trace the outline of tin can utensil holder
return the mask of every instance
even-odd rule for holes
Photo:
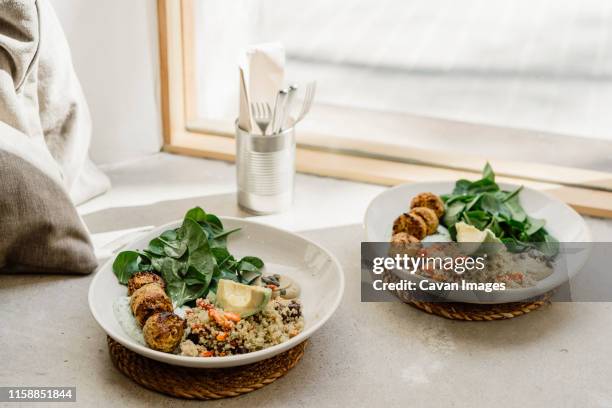
[[[288,128],[277,134],[264,136],[247,132],[236,125],[236,158],[238,198],[238,204],[242,209],[255,214],[269,214],[284,211],[291,206],[293,199],[295,168],[295,136],[294,127]]]

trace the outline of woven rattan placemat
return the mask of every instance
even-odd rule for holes
[[[273,382],[284,375],[300,361],[304,353],[306,341],[283,353],[266,360],[247,365],[229,368],[209,369],[201,369],[182,367],[165,364],[142,356],[129,350],[109,337],[107,341],[112,362],[122,373],[137,383],[151,390],[172,396],[181,398],[206,400],[224,398],[237,396],[257,390]]]
[[[534,298],[521,302],[497,304],[477,304],[450,302],[431,302],[415,299],[412,294],[407,291],[398,290],[394,293],[401,301],[421,310],[431,314],[454,320],[473,321],[485,321],[504,320],[509,319],[527,314],[542,307],[550,303],[552,292],[549,292]],[[400,279],[388,271],[383,274],[383,281],[388,282],[396,282]]]

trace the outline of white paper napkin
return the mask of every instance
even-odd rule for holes
[[[248,100],[252,103],[255,102],[267,102],[272,110],[273,108],[278,91],[283,88],[285,77],[285,50],[281,43],[275,42],[273,43],[266,43],[249,46],[245,51],[243,60],[241,61],[240,66],[243,70],[247,87]],[[252,123],[251,124],[252,129],[258,129]]]

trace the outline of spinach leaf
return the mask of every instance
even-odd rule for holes
[[[167,257],[161,262],[161,266],[160,270],[162,278],[169,284],[176,281],[182,280],[181,273],[183,266],[180,262],[173,258]]]
[[[509,200],[513,198],[518,195],[523,188],[523,186],[521,185],[512,192],[504,192],[505,194],[505,196],[503,200],[504,202]]]
[[[488,213],[496,217],[501,211],[502,204],[494,193],[484,193],[481,197],[480,203],[480,207],[483,211]]]
[[[483,179],[473,182],[468,189],[468,193],[475,194],[486,192],[492,192],[499,191],[499,188],[497,184],[489,179],[483,178]]]
[[[493,170],[489,163],[487,162],[482,172],[483,180],[487,180],[494,183],[495,181],[495,175]]]
[[[173,303],[174,307],[179,307],[202,296],[209,285],[194,279],[192,275],[189,275],[189,269],[187,275],[190,279],[183,279],[181,271],[183,267],[180,262],[172,258],[168,257],[163,262],[161,270],[161,275],[166,283],[166,289]]]
[[[443,220],[444,224],[448,227],[454,226],[455,223],[459,221],[461,214],[464,210],[466,206],[466,204],[462,202],[454,202],[453,204],[446,208],[446,212],[445,212]]]
[[[158,256],[169,256],[175,258],[180,258],[185,252],[187,248],[185,244],[178,239],[177,230],[167,230],[158,237],[150,241],[147,251]]]
[[[150,253],[159,256],[163,256],[165,255],[164,248],[164,244],[160,238],[158,237],[150,241],[147,250]]]
[[[547,256],[553,258],[559,251],[560,245],[557,239],[550,235],[551,234],[546,233],[544,237],[544,242],[539,243],[537,246],[538,249]]]
[[[213,214],[206,214],[206,218],[205,219],[207,223],[211,226],[211,229],[218,231],[223,231],[224,227],[221,221],[218,217]]]
[[[188,266],[196,269],[200,272],[206,275],[212,275],[214,269],[217,265],[216,259],[211,250],[209,246],[207,241],[203,241],[205,242],[199,247],[190,252],[188,260]]]
[[[192,266],[189,266],[186,274],[184,279],[187,284],[192,285],[205,285],[207,288],[212,279],[213,275],[212,271],[208,274],[203,272]]]
[[[481,200],[483,196],[482,194],[477,194],[479,195],[471,195],[468,197],[474,197],[469,201],[468,201],[465,207],[465,210],[468,211],[473,207],[477,205]],[[467,197],[469,196],[464,196]]]
[[[253,265],[258,269],[263,268],[264,264],[264,262],[259,258],[251,256],[246,256],[241,259],[241,262],[247,262]]]
[[[490,221],[491,219],[490,215],[484,211],[478,210],[464,212],[462,217],[464,221],[468,224],[475,226],[478,230],[484,230]]]
[[[138,252],[134,251],[124,251],[119,253],[113,263],[113,271],[121,284],[127,284],[129,279],[132,275],[140,270],[140,264],[141,256]]]
[[[160,239],[161,238],[167,241],[173,241],[177,240],[177,229],[170,229],[172,230],[167,230],[160,235]]]
[[[161,270],[163,262],[166,258],[162,256],[163,257],[155,257],[151,258],[151,262],[153,270],[154,270],[159,274],[161,274]]]
[[[496,217],[492,217],[489,223],[486,228],[490,229],[495,235],[496,237],[501,238],[505,236],[504,231],[498,220],[500,218]],[[503,222],[503,219],[500,221]]]
[[[204,245],[208,246],[208,237],[206,233],[200,224],[190,218],[185,218],[182,227],[180,228],[179,235],[180,240],[184,242],[190,254],[200,247]]]
[[[181,258],[185,253],[187,249],[187,242],[183,241],[176,240],[176,241],[167,242],[163,242],[164,246],[163,248],[165,255],[174,258]],[[157,239],[163,240],[161,237]]]
[[[236,228],[236,229],[225,231],[218,233],[211,238],[210,244],[212,248],[226,248],[227,246],[227,237],[231,234],[236,232],[240,230],[240,228]]]
[[[251,257],[242,258],[238,264],[238,268],[240,279],[242,283],[249,284],[251,283],[261,275],[260,269],[263,264],[259,258]],[[259,267],[255,264],[261,265]]]
[[[448,198],[444,201],[447,206],[449,206],[454,203],[457,202],[462,202],[467,204],[477,197],[477,195],[467,194],[463,195],[446,196]]]
[[[229,252],[226,248],[220,248],[216,247],[218,248],[211,248],[211,251],[216,260],[218,266],[220,267],[228,261],[233,258]]]
[[[528,249],[530,245],[527,245],[516,239],[511,237],[501,238],[503,244],[505,245],[508,250],[508,251],[515,252],[522,252]]]
[[[208,237],[210,246],[212,248],[227,248],[227,236],[240,230],[240,227],[232,230],[225,230],[221,221],[215,214],[207,214],[202,208],[197,207],[188,211],[185,216],[185,220],[189,219],[199,224],[201,228],[205,231]]]
[[[539,230],[544,227],[545,223],[545,220],[541,219],[531,218],[533,217],[527,217],[528,222],[527,227],[526,231],[525,229],[525,234],[530,236],[534,234]]]
[[[221,232],[213,236],[214,241],[215,240],[218,240],[226,237],[231,234],[236,232],[240,230],[240,228],[236,228],[231,230]]]
[[[188,210],[184,217],[185,220],[190,219],[194,221],[199,223],[202,222],[202,223],[206,222],[206,213],[202,208],[198,207],[195,207],[189,210]]]
[[[234,273],[227,270],[221,270],[220,274],[219,279],[223,279],[232,280],[236,282],[239,282],[240,280],[238,276]]]
[[[472,183],[471,181],[465,179],[461,179],[456,182],[455,187],[452,193],[453,196],[467,194],[468,190]]]
[[[527,215],[522,207],[519,202],[518,195],[516,195],[509,199],[504,202],[506,208],[509,212],[512,220],[516,221],[520,223],[525,222]]]

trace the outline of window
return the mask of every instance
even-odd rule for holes
[[[298,127],[298,167],[304,171],[389,184],[414,179],[416,174],[431,179],[478,171],[487,158],[501,174],[534,182],[555,183],[550,189],[594,187],[604,191],[612,190],[612,159],[612,115],[607,114],[612,98],[612,4],[604,0],[521,1],[499,0],[363,0],[348,2],[277,0],[243,0],[228,2],[217,0],[184,0],[177,2],[159,0],[162,32],[162,68],[168,72],[166,119],[175,111],[173,132],[167,124],[167,150],[233,159],[233,123],[237,109],[237,61],[240,50],[249,44],[280,40],[287,49],[287,75],[295,81],[318,80],[316,104],[307,120]]]

